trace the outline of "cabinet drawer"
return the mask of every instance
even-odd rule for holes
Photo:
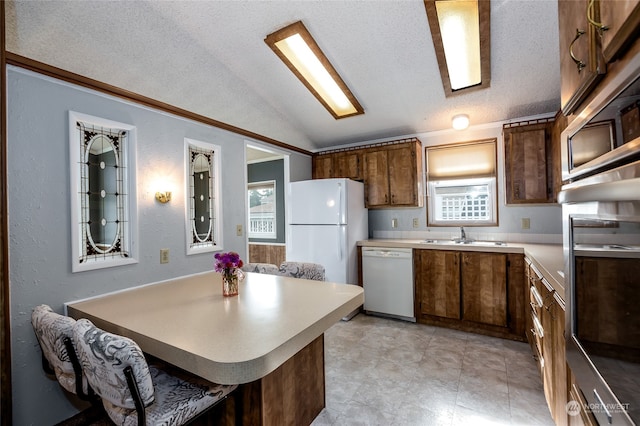
[[[543,306],[543,301],[542,297],[537,289],[534,285],[529,286],[530,292],[530,306],[535,315],[539,318],[541,314],[541,310]]]

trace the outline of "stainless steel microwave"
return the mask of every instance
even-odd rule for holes
[[[602,90],[569,125],[562,135],[561,156],[563,181],[573,181],[622,164],[640,156],[640,78],[638,78],[640,67],[640,55],[636,55],[621,73],[607,85],[614,90]]]

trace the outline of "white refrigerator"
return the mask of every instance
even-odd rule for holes
[[[357,284],[357,241],[368,239],[368,212],[364,205],[364,187],[363,183],[348,179],[321,179],[289,183],[287,206],[286,261],[310,262],[322,264],[325,268],[326,280],[339,283]]]

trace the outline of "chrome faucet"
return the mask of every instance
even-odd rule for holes
[[[466,241],[466,234],[463,227],[460,227],[461,236],[460,239],[462,242]]]

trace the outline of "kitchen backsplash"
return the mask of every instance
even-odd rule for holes
[[[562,244],[562,233],[555,234],[519,233],[498,233],[476,232],[470,227],[465,229],[466,237],[473,240],[494,241],[551,244]],[[440,231],[425,230],[417,231],[402,231],[374,230],[371,238],[382,239],[410,239],[414,240],[435,239],[451,239],[460,237],[460,231],[458,227],[454,230]]]

